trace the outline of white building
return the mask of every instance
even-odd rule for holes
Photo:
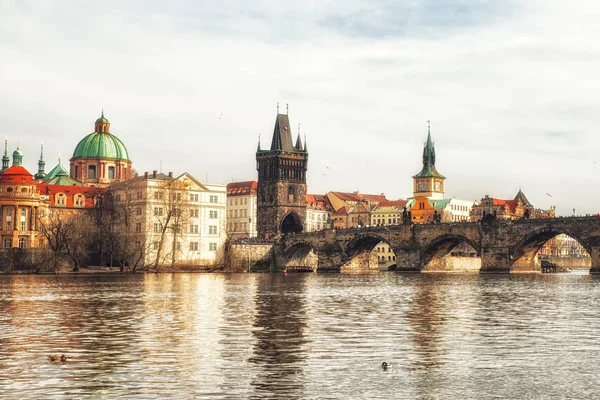
[[[318,195],[306,194],[306,218],[304,230],[306,232],[311,232],[320,231],[328,228],[330,224],[333,210],[326,195]]]
[[[474,204],[474,201],[451,198],[448,203],[443,210],[443,222],[467,222],[471,220],[470,214]]]
[[[203,184],[186,172],[174,178],[172,172],[167,175],[155,171],[151,174],[147,173],[114,186],[114,195],[117,204],[130,203],[131,219],[135,221],[134,230],[137,235],[136,246],[142,250],[146,266],[214,265],[222,262],[224,245],[226,238],[225,224],[226,218],[226,190],[225,185]]]
[[[227,233],[229,237],[233,239],[255,237],[257,236],[257,228],[256,224],[257,216],[257,181],[233,182],[227,185]]]

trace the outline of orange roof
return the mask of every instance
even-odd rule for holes
[[[359,196],[363,199],[368,201],[371,203],[379,203],[383,201],[387,201],[387,199],[384,194],[379,195],[367,194],[359,194]]]
[[[333,213],[335,215],[347,215],[349,214],[350,206],[346,205],[344,206],[343,206]]]
[[[242,182],[235,182],[229,183],[226,187],[228,197],[229,196],[257,194],[257,181],[244,181]]]
[[[387,201],[386,197],[382,194],[380,195],[355,193],[339,192],[331,192],[341,200],[344,201],[350,201],[359,202],[363,200],[366,200],[371,203],[378,203],[382,201]]]
[[[492,198],[493,204],[494,205],[504,205],[506,202],[506,200],[499,199],[495,198]]]
[[[326,211],[331,209],[331,206],[329,200],[325,195],[313,194],[306,194],[306,201],[307,207],[313,209],[318,210],[322,210]]]
[[[33,181],[33,176],[28,170],[21,166],[12,166],[4,171],[0,176],[0,182],[5,183],[23,183],[21,182],[32,183]]]
[[[407,200],[399,200],[389,201],[385,200],[387,201],[381,201],[378,206],[381,207],[393,207],[402,208],[407,204]]]

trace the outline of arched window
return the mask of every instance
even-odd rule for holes
[[[290,203],[294,203],[296,200],[296,192],[295,187],[291,186],[288,189],[288,200]]]
[[[113,166],[109,166],[108,169],[108,178],[111,179],[115,179],[115,167]]]
[[[96,179],[97,176],[96,171],[96,167],[95,165],[92,165],[88,166],[88,171],[87,178],[92,179]]]

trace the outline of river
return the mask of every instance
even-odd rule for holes
[[[598,395],[597,378],[600,372],[600,277],[585,275],[453,275],[380,273],[371,275],[318,274],[212,274],[0,276],[0,398],[20,399],[57,398],[102,398],[353,399],[475,399],[592,398]],[[66,354],[67,363],[51,363],[47,356]],[[383,360],[393,364],[387,371],[380,368]]]

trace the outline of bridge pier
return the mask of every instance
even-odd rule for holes
[[[343,264],[343,253],[339,247],[340,246],[328,246],[328,247],[319,249],[317,253],[318,262],[317,263],[317,272],[340,272],[341,268]]]
[[[420,273],[422,269],[420,253],[418,249],[403,249],[393,248],[396,256],[396,266],[397,264],[396,272],[403,273]]]
[[[600,274],[600,246],[598,246],[592,245],[590,254],[591,258],[591,265],[590,274]]]
[[[480,273],[510,273],[511,271],[510,265],[511,261],[510,255],[507,249],[481,249],[481,266]]]

